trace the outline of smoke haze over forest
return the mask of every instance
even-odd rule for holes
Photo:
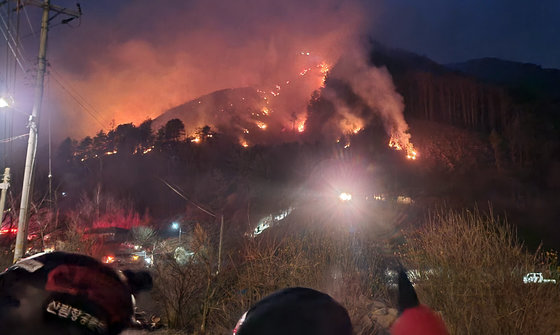
[[[389,44],[425,54],[440,62],[450,62],[485,56],[496,56],[514,60],[533,62],[548,67],[560,67],[557,47],[549,42],[558,31],[558,24],[553,21],[559,5],[553,1],[545,1],[533,6],[517,1],[501,1],[489,4],[479,0],[468,4],[449,2],[418,5],[406,0],[396,2],[351,0],[345,1],[240,1],[167,1],[163,4],[151,1],[117,2],[104,0],[82,4],[84,15],[79,23],[71,22],[72,30],[63,25],[54,26],[50,31],[48,56],[52,75],[58,78],[49,80],[45,98],[45,114],[52,112],[57,136],[84,136],[102,128],[109,129],[112,123],[133,122],[137,124],[149,117],[153,118],[168,109],[217,90],[250,86],[257,89],[268,90],[295,77],[305,68],[324,61],[332,67],[342,54],[350,49],[367,35]],[[286,110],[302,114],[313,90],[317,88],[320,74],[309,75],[292,90]],[[23,31],[29,64],[35,59],[37,34],[35,25],[35,32]],[[21,109],[30,109],[31,93],[18,92]],[[31,71],[18,83],[28,91],[32,84]],[[38,10],[29,8],[30,22],[38,22]],[[69,8],[75,8],[75,1],[61,0],[56,3]],[[80,104],[67,91],[79,96]],[[301,52],[310,52],[310,57],[302,57]]]

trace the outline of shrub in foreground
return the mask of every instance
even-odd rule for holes
[[[549,271],[553,266],[551,259],[541,252],[529,253],[517,240],[515,232],[510,225],[490,214],[481,214],[478,210],[458,212],[440,210],[429,217],[425,225],[417,231],[406,236],[406,243],[402,249],[402,255],[410,268],[416,269],[417,287],[420,297],[425,303],[442,312],[452,334],[552,334],[560,329],[560,291],[558,285],[548,284],[523,284],[523,274],[536,271],[550,275]]]

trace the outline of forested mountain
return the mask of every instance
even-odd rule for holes
[[[560,70],[542,69],[538,65],[518,63],[489,58],[448,65],[439,65],[426,58],[400,50],[387,48],[375,43],[372,55],[372,62],[377,65],[386,65],[392,74],[398,91],[403,95],[406,103],[405,116],[431,121],[439,122],[491,135],[492,145],[496,152],[496,162],[501,167],[529,167],[541,171],[547,167],[558,157],[560,145]]]
[[[512,95],[516,96],[516,101],[535,102],[539,99],[549,103],[560,103],[560,69],[544,69],[540,66],[533,64],[508,61],[495,58],[481,58],[459,63],[447,64],[446,66],[478,79],[484,82],[501,85],[510,90]]]
[[[537,245],[543,238],[548,245],[559,245],[556,222],[560,205],[555,195],[560,187],[558,109],[553,90],[544,89],[530,99],[522,98],[531,95],[530,88],[558,85],[557,70],[546,70],[535,66],[490,59],[451,65],[440,65],[425,57],[373,43],[370,60],[373,65],[387,68],[405,104],[404,116],[409,124],[413,142],[420,153],[418,161],[410,162],[387,146],[388,138],[380,122],[374,121],[346,140],[322,141],[316,136],[298,136],[295,128],[279,130],[272,139],[267,139],[258,122],[262,102],[257,90],[250,88],[222,90],[188,102],[140,125],[122,124],[111,130],[78,140],[67,139],[60,145],[54,165],[54,184],[67,195],[59,199],[60,208],[72,209],[86,199],[100,207],[99,195],[104,193],[126,201],[128,207],[161,225],[178,216],[192,220],[211,220],[163,183],[170,182],[196,202],[228,218],[228,229],[242,234],[256,224],[262,216],[299,204],[330,176],[360,176],[359,188],[363,194],[383,193],[388,197],[404,195],[415,198],[417,214],[443,201],[450,207],[493,204],[500,213],[506,211],[526,239]],[[339,96],[362,108],[360,100],[344,81],[327,78],[326,89],[338,92]],[[334,107],[318,90],[311,99],[308,108],[310,120],[321,120],[320,114]],[[258,145],[245,145],[239,137],[248,133],[259,134]],[[325,170],[328,164],[339,166],[340,171],[332,173]],[[415,216],[397,216],[398,220],[414,222]],[[36,188],[36,194],[45,194],[44,183]],[[247,118],[234,117],[241,111]]]

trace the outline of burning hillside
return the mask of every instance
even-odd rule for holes
[[[240,88],[221,90],[201,97],[169,110],[154,120],[153,127],[157,129],[171,119],[179,119],[185,124],[187,136],[193,137],[196,143],[195,132],[205,125],[239,139],[239,143],[245,147],[257,144],[265,144],[319,138],[334,142],[345,141],[345,147],[350,147],[350,138],[368,127],[375,117],[380,118],[389,139],[388,145],[396,150],[403,150],[407,158],[415,160],[418,155],[411,142],[407,124],[403,116],[404,105],[402,97],[396,92],[390,75],[385,68],[376,68],[366,63],[364,54],[357,52],[349,52],[332,68],[326,62],[308,52],[300,52],[307,63],[297,75],[285,76],[289,79],[267,88]],[[329,80],[341,82],[352,92],[350,98],[338,89],[336,85],[329,85]],[[308,108],[316,100],[325,100],[330,108]],[[315,87],[306,100],[301,100],[301,94],[311,87]]]

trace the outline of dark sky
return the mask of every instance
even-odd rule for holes
[[[153,118],[168,109],[205,94],[224,88],[249,86],[267,89],[290,78],[312,64],[323,62],[333,65],[347,49],[355,48],[360,37],[370,35],[389,46],[403,48],[426,56],[440,63],[456,62],[482,57],[497,57],[509,60],[534,63],[546,67],[560,68],[560,0],[523,1],[519,0],[424,0],[281,0],[163,0],[89,0],[81,2],[84,14],[80,25],[73,21],[70,26],[54,25],[60,20],[55,18],[49,37],[49,59],[51,75],[45,95],[45,109],[52,112],[61,133],[79,137],[110,126],[111,121],[138,123],[149,117]],[[29,109],[32,98],[30,72],[19,80],[20,90],[16,92],[21,109]],[[31,36],[25,19],[22,23],[29,69],[33,69],[38,36]],[[298,108],[304,108],[309,95],[321,80],[311,79],[302,86]],[[39,30],[39,8],[27,8],[35,32]],[[75,9],[75,0],[52,0],[55,4]],[[308,58],[299,57],[300,52],[311,52]]]
[[[364,5],[364,13],[372,34],[377,39],[389,45],[402,48],[425,55],[439,62],[454,62],[483,57],[496,57],[514,61],[535,63],[547,68],[560,68],[560,1],[554,0],[529,1],[525,0],[388,0],[357,0]],[[153,6],[146,6],[146,11],[138,10],[138,6],[134,6],[138,14],[135,22],[115,22],[122,11],[129,11],[132,3],[146,3],[146,0],[128,1],[100,0],[90,1],[82,4],[86,13],[85,21],[101,22],[122,29],[131,28],[130,35],[143,34],[150,30],[151,21],[168,20],[165,16],[160,18]],[[158,2],[158,7],[172,8],[179,2],[171,0]],[[73,1],[57,1],[72,7]],[[189,10],[188,6],[179,6],[184,10]],[[192,3],[197,1],[179,1],[185,3]],[[286,17],[286,25],[291,21]],[[338,1],[341,3],[354,1]],[[299,2],[294,2],[297,8]]]
[[[379,12],[373,25],[373,32],[378,39],[390,45],[410,50],[427,56],[436,61],[446,63],[484,57],[496,57],[514,61],[534,63],[549,68],[560,68],[560,1],[552,0],[529,1],[523,0],[471,0],[467,1],[449,0],[428,0],[424,1],[406,0],[389,0],[380,2]]]

